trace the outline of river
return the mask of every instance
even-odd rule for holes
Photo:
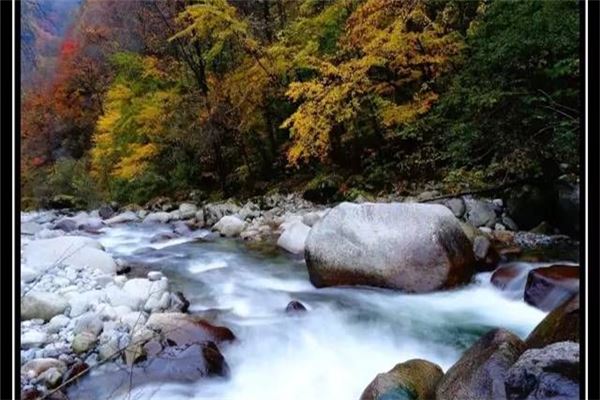
[[[195,238],[179,238],[151,244],[153,236],[171,230],[167,225],[126,224],[103,228],[98,239],[110,253],[136,266],[131,273],[159,270],[170,279],[171,289],[182,291],[190,302],[190,312],[202,315],[213,323],[229,327],[238,339],[234,343],[222,345],[221,350],[230,367],[231,375],[228,379],[212,378],[189,383],[147,382],[134,388],[130,394],[123,390],[120,398],[143,399],[286,400],[343,400],[358,399],[363,390],[378,373],[388,371],[396,364],[414,358],[422,358],[438,364],[446,371],[469,346],[492,327],[504,327],[524,338],[547,314],[528,305],[521,299],[513,299],[489,284],[490,273],[479,273],[472,284],[459,289],[428,294],[407,294],[383,289],[351,287],[316,289],[311,285],[303,260],[289,256],[282,251],[250,251],[243,242],[229,239],[200,240],[208,231],[197,231]],[[98,368],[69,390],[69,398],[119,398],[119,392],[106,390],[118,384],[109,380],[103,368]],[[286,314],[284,310],[290,300],[300,300],[309,312],[294,315]]]

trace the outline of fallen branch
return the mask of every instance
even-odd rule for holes
[[[515,181],[493,187],[477,190],[470,190],[451,194],[439,196],[428,199],[418,201],[419,203],[423,203],[430,202],[443,199],[461,197],[461,196],[470,195],[489,193],[498,191],[532,182],[532,179],[524,179]]]

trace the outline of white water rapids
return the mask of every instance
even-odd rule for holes
[[[388,371],[396,364],[414,358],[428,359],[447,370],[474,341],[491,328],[504,327],[524,338],[546,314],[504,294],[489,283],[489,274],[478,274],[475,283],[457,290],[417,295],[379,289],[350,287],[317,289],[310,284],[303,260],[294,259],[283,254],[267,255],[249,251],[238,241],[221,239],[211,242],[189,241],[174,239],[161,244],[151,244],[149,239],[163,228],[128,224],[105,229],[99,239],[109,252],[154,270],[159,269],[171,280],[171,290],[181,290],[191,303],[190,312],[212,316],[215,324],[229,327],[236,334],[237,342],[219,346],[232,372],[228,379],[203,379],[193,383],[152,382],[134,388],[130,399],[294,400],[357,400],[364,389],[378,373]],[[293,317],[283,311],[290,300],[300,300],[309,311]],[[75,394],[92,380],[102,380],[102,373],[98,369],[81,382]],[[107,391],[92,394],[94,398],[106,398]]]

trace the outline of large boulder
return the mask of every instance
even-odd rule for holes
[[[90,238],[77,236],[63,236],[55,238],[35,240],[26,245],[23,252],[24,265],[41,273],[47,268],[56,264],[61,264],[71,266],[77,268],[87,268],[91,271],[97,269],[106,273],[114,273],[116,270],[116,263],[108,253],[104,252],[100,243]]]
[[[68,306],[68,302],[61,296],[55,293],[32,291],[22,297],[20,309],[21,309],[21,320],[38,319],[48,321],[55,316],[63,313]]]
[[[244,229],[246,225],[246,223],[237,217],[232,215],[228,215],[221,218],[213,227],[213,229],[219,232],[223,236],[230,237],[239,236]]]
[[[303,223],[301,222],[295,222],[288,227],[281,235],[277,241],[277,245],[282,248],[291,253],[296,254],[303,254],[305,249],[305,242],[311,228]]]
[[[580,326],[579,313],[579,294],[576,294],[556,308],[545,317],[527,337],[526,342],[528,348],[541,348],[553,343],[564,341],[570,341],[579,342],[579,330]]]
[[[527,303],[536,307],[544,311],[550,311],[558,306],[573,295],[579,292],[579,267],[575,266],[559,265],[552,265],[554,266],[538,268],[531,270],[528,275],[524,295],[524,299]]]
[[[437,365],[425,360],[418,359],[414,359],[396,365],[395,367],[386,373],[378,374],[362,393],[360,400],[419,400],[434,399],[436,387],[443,375],[442,369]]]
[[[579,358],[579,343],[565,341],[552,344],[541,349],[532,349],[525,351],[508,371],[505,382],[506,398],[511,400],[524,399],[531,400],[554,399],[580,399],[579,384]]]
[[[366,285],[398,289],[410,292],[425,292],[451,287],[468,282],[472,276],[474,268],[474,258],[470,242],[454,215],[446,207],[439,205],[408,203],[364,203],[360,204],[342,203],[334,208],[317,224],[311,229],[306,241],[305,257],[311,282],[318,287],[341,285]]]
[[[503,329],[496,329],[487,333],[471,346],[463,355],[446,373],[441,380],[437,388],[437,400],[458,400],[505,399],[504,384],[506,373],[510,367],[519,357],[525,348],[523,341],[513,334]]]
[[[196,205],[189,203],[181,203],[179,207],[179,211],[181,219],[189,219],[195,217],[196,214],[198,210]]]

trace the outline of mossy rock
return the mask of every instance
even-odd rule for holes
[[[396,365],[393,369],[385,373],[378,374],[374,380],[369,384],[362,394],[360,400],[426,400],[435,398],[435,391],[438,383],[443,375],[442,369],[437,365],[428,361],[420,359],[414,359]]]
[[[579,342],[580,338],[579,331],[580,322],[579,317],[579,293],[577,293],[547,315],[535,328],[526,339],[526,345],[528,349],[535,348],[541,348],[556,342],[568,341]]]

